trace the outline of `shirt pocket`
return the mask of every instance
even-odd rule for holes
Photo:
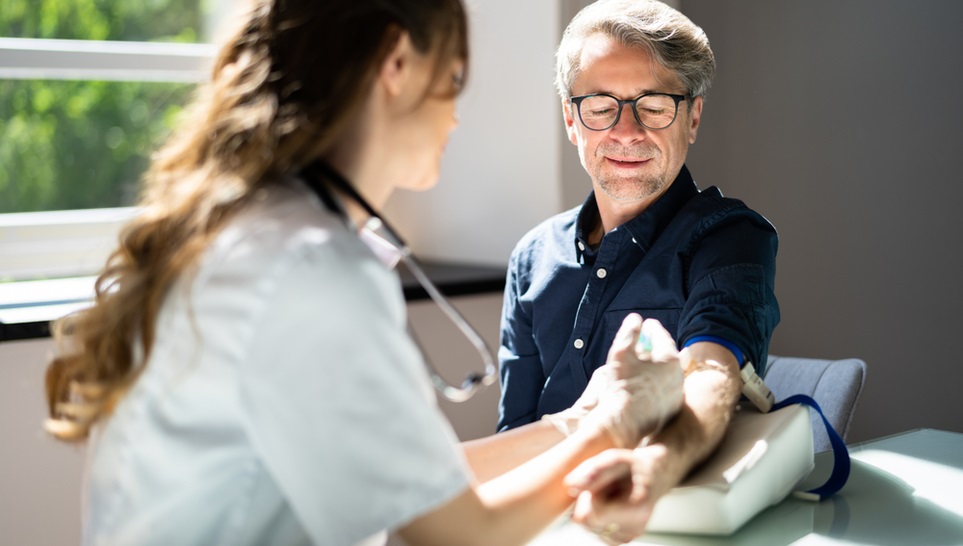
[[[682,308],[675,307],[673,308],[650,308],[628,309],[614,309],[606,312],[603,319],[604,342],[606,347],[610,346],[623,321],[628,314],[633,313],[637,313],[644,319],[654,319],[658,320],[674,339],[677,339],[677,331],[682,312]]]

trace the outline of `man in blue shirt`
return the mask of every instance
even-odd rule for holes
[[[626,314],[633,312],[661,321],[680,347],[686,375],[684,411],[642,447],[607,455],[586,468],[578,485],[609,486],[616,477],[631,476],[628,496],[616,502],[602,494],[579,500],[575,518],[607,523],[604,531],[613,538],[641,533],[654,502],[715,448],[721,438],[741,391],[740,366],[751,361],[762,374],[770,338],[780,316],[773,290],[777,234],[769,222],[737,200],[725,198],[715,187],[699,191],[684,163],[689,145],[695,143],[704,103],[716,66],[705,33],[683,15],[659,2],[644,0],[603,0],[584,9],[571,22],[558,49],[556,80],[568,134],[592,183],[592,192],[582,206],[555,216],[535,228],[518,243],[509,263],[499,354],[502,392],[498,428],[505,431],[567,408],[577,400],[595,369],[603,364],[614,335]]]

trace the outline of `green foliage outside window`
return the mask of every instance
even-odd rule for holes
[[[0,80],[0,213],[109,207],[131,205],[136,197],[137,183],[152,152],[168,132],[192,90],[192,85],[169,83],[76,81]],[[182,42],[197,42],[203,28],[204,12],[201,0],[4,0],[0,16],[0,37]]]

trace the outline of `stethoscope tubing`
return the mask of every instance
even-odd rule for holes
[[[440,394],[452,402],[464,402],[497,380],[498,372],[493,355],[482,337],[431,281],[415,258],[409,247],[397,233],[382,217],[355,189],[346,178],[324,162],[318,161],[302,170],[302,177],[308,185],[329,208],[346,217],[346,213],[320,180],[326,179],[360,205],[370,217],[364,227],[398,249],[401,261],[432,300],[455,325],[474,347],[483,361],[485,373],[469,372],[461,386],[454,386],[442,377],[428,357],[427,353],[415,337],[411,336],[421,353],[433,385]]]

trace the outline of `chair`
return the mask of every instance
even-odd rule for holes
[[[811,396],[820,406],[829,422],[845,441],[853,415],[865,382],[866,368],[865,362],[855,358],[836,360],[773,356],[769,355],[764,380],[772,391],[777,402],[791,395],[804,394]],[[818,414],[812,410],[815,452],[827,451],[831,447],[823,424]]]

